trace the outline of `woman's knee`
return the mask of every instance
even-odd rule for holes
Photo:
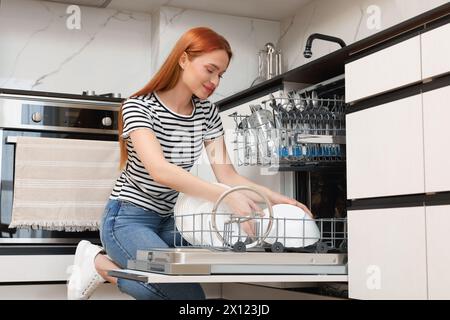
[[[140,250],[148,250],[152,248],[165,248],[169,247],[166,243],[157,233],[152,227],[144,224],[133,223],[126,226],[122,224],[118,227],[117,225],[111,225],[110,228],[104,229],[104,242],[106,251],[110,258],[116,262],[119,266],[123,268],[127,266],[128,260],[132,260],[136,259],[137,251]]]

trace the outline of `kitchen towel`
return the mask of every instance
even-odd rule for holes
[[[119,175],[119,142],[109,141],[64,139],[33,137],[17,137],[16,148],[13,209],[10,227],[66,231],[91,231],[98,230],[101,217],[115,181]]]

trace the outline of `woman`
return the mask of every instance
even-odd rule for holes
[[[119,125],[122,172],[114,187],[105,210],[100,227],[101,240],[108,256],[102,254],[103,249],[86,241],[80,241],[75,255],[74,270],[68,282],[68,298],[73,299],[87,299],[99,284],[106,281],[117,285],[121,291],[137,299],[205,299],[200,284],[149,284],[108,276],[108,270],[126,267],[128,259],[134,259],[138,249],[161,247],[174,247],[174,227],[173,210],[179,191],[214,203],[226,189],[219,185],[207,182],[189,173],[192,166],[199,157],[204,144],[217,181],[230,186],[241,185],[251,186],[267,196],[272,204],[287,203],[298,206],[310,213],[307,207],[297,201],[270,190],[239,175],[233,167],[226,151],[221,120],[216,107],[207,100],[217,87],[229,64],[232,54],[229,43],[221,36],[209,28],[199,27],[187,31],[178,41],[159,71],[147,85],[123,103]],[[256,194],[244,191],[229,194],[223,201],[237,214],[245,215],[261,210],[256,202],[260,200]],[[177,239],[182,240],[177,233]]]

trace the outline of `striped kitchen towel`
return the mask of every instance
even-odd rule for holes
[[[16,148],[13,210],[10,227],[66,231],[91,231],[98,230],[101,217],[110,193],[119,174],[119,142],[109,141],[64,139],[33,137],[17,137]]]

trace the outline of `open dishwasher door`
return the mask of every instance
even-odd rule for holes
[[[128,269],[172,275],[208,275],[231,274],[260,274],[281,275],[285,274],[324,275],[347,275],[347,255],[342,253],[311,253],[289,252],[278,253],[266,252],[238,252],[230,251],[224,252],[198,248],[168,248],[137,251],[137,259],[128,261]]]

